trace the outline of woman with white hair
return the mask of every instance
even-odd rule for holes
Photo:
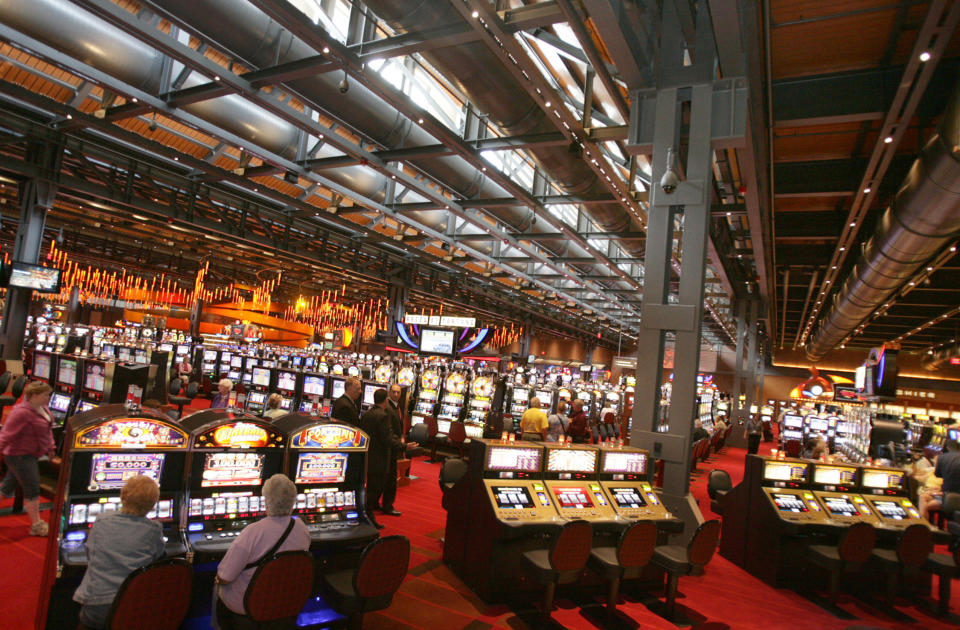
[[[121,585],[130,573],[163,557],[166,552],[160,522],[149,520],[144,517],[156,506],[159,496],[159,489],[155,480],[143,475],[136,475],[126,480],[121,491],[121,505],[119,511],[107,511],[98,516],[90,531],[86,544],[89,561],[82,581],[72,599],[82,604],[79,628],[84,629],[99,629],[105,627],[107,615]]]
[[[290,517],[296,500],[297,490],[295,484],[283,474],[275,474],[265,482],[262,491],[266,504],[267,517],[246,527],[234,541],[218,566],[217,581],[220,586],[217,607],[217,620],[223,630],[229,630],[242,624],[247,620],[244,614],[244,595],[257,567],[275,553],[285,551],[308,550],[310,545],[310,535],[303,521]]]
[[[224,378],[218,384],[218,393],[212,400],[210,408],[227,408],[229,404],[229,395],[233,388],[233,384],[230,379]]]

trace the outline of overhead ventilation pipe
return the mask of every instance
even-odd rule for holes
[[[812,361],[818,361],[839,344],[879,306],[883,304],[898,290],[932,257],[960,232],[960,83],[958,83],[934,137],[930,140],[914,164],[856,264],[837,295],[833,305],[806,345],[806,355]]]
[[[6,0],[0,3],[0,22],[139,89],[155,94],[159,92],[163,54],[110,24],[66,0]],[[203,36],[213,40],[253,66],[262,67],[294,61],[315,55],[315,51],[285,30],[258,9],[241,0],[206,0],[202,2],[167,0],[159,7]],[[340,73],[322,73],[310,78],[291,82],[290,87],[343,122],[383,146],[397,148],[435,144],[439,142],[362,85],[354,84],[345,95],[339,92]],[[184,105],[183,110],[267,150],[292,160],[296,156],[299,129],[239,95],[229,95]],[[464,197],[502,198],[510,195],[458,155],[410,162]],[[385,199],[386,177],[363,165],[323,170],[323,176],[380,203]],[[548,231],[545,221],[531,226],[531,210],[521,204],[491,209],[491,215],[515,229],[529,232]],[[439,210],[408,213],[417,221],[439,231],[445,231],[448,212]],[[568,242],[562,245],[546,240],[537,245],[560,256],[589,257],[585,249]],[[343,155],[340,151],[325,145],[315,157],[319,158]],[[209,80],[194,72],[182,87],[190,87]],[[490,243],[474,242],[470,246],[489,254],[492,250]],[[467,225],[459,233],[463,235],[482,233],[478,227]],[[410,193],[405,201],[426,201],[417,194]],[[524,272],[526,264],[515,263],[514,267]],[[561,288],[573,286],[565,280]]]

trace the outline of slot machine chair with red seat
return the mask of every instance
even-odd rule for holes
[[[700,525],[686,547],[675,545],[662,545],[656,547],[651,560],[652,564],[662,569],[667,574],[666,593],[666,602],[664,610],[664,617],[668,619],[672,618],[674,614],[679,577],[694,574],[702,570],[712,558],[717,548],[721,529],[721,522],[717,520],[709,520]]]
[[[120,630],[131,628],[142,630],[175,630],[180,627],[189,610],[192,592],[193,570],[192,565],[183,559],[164,559],[133,571],[121,585],[108,614],[105,626],[106,630]]]
[[[244,595],[244,607],[247,619],[243,619],[238,625],[237,630],[242,630],[248,620],[251,628],[294,627],[297,617],[313,592],[315,569],[313,556],[310,552],[297,550],[276,553],[268,560],[257,568]]]
[[[177,378],[177,383],[181,385],[181,388],[177,390],[177,395],[172,395],[168,396],[169,403],[177,406],[178,419],[183,417],[183,408],[191,403],[198,393],[199,385],[195,382],[189,383],[185,389],[182,389],[182,384]],[[171,394],[173,394],[172,390],[174,385],[174,381],[171,381]],[[178,395],[182,393],[184,395]]]
[[[13,406],[19,399],[27,382],[26,376],[21,374],[14,379],[9,394],[0,395],[0,419],[2,419],[7,407]],[[12,376],[10,372],[7,372],[2,375],[8,377],[8,384]],[[6,387],[3,387],[2,391],[6,391]]]
[[[922,567],[923,571],[938,576],[938,591],[937,614],[942,615],[949,614],[949,603],[953,578],[960,577],[960,545],[956,545],[951,554],[934,553],[929,555]]]
[[[870,558],[870,564],[879,569],[886,575],[887,600],[892,608],[897,591],[898,581],[901,575],[919,572],[933,549],[932,534],[930,528],[924,524],[914,524],[903,530],[897,542],[896,549],[874,549]]]
[[[394,535],[381,538],[368,544],[364,550],[356,567],[325,574],[322,581],[322,591],[325,599],[335,611],[348,617],[348,628],[361,628],[364,614],[389,607],[395,594],[407,573],[410,555],[410,542],[405,536]]]
[[[837,546],[813,545],[808,548],[807,560],[809,565],[815,565],[825,569],[830,572],[830,598],[832,602],[836,601],[841,575],[845,572],[859,570],[871,557],[876,539],[876,530],[870,523],[858,522],[851,525],[843,534]]]
[[[613,616],[617,603],[620,584],[623,579],[634,579],[640,577],[641,570],[649,563],[655,549],[658,533],[656,523],[652,521],[636,521],[621,532],[616,547],[599,547],[591,549],[588,566],[608,580],[607,605],[607,613]]]
[[[571,520],[564,524],[550,548],[527,551],[523,553],[523,560],[535,580],[544,586],[541,615],[546,619],[550,617],[557,584],[570,584],[576,582],[589,560],[593,536],[593,526],[586,520]]]
[[[714,469],[708,474],[707,486],[708,494],[711,500],[711,510],[717,514],[722,514],[721,500],[732,488],[732,482],[729,473],[721,469]]]

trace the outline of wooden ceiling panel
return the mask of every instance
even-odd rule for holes
[[[772,28],[772,73],[774,78],[822,74],[874,67],[881,61],[889,43],[890,35],[895,24],[896,13],[892,10],[821,21]]]

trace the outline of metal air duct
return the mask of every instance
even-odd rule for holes
[[[806,355],[812,361],[818,361],[839,344],[863,321],[908,281],[920,267],[960,232],[960,83],[958,83],[935,136],[928,143],[912,167],[906,179],[880,221],[879,226],[835,298],[834,304],[806,345]]]

